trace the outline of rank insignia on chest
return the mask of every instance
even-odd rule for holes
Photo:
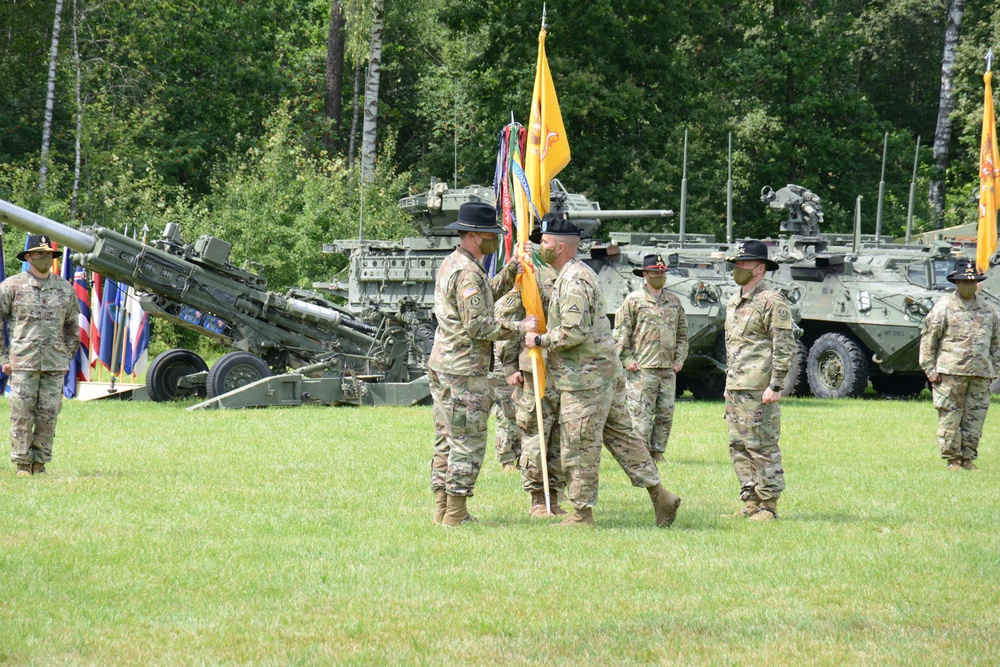
[[[461,293],[464,298],[469,298],[478,293],[476,286],[470,286]]]

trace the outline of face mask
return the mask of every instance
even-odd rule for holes
[[[665,276],[659,276],[657,277],[650,277],[647,279],[649,285],[652,289],[659,290],[663,288],[666,280]]]
[[[40,273],[45,273],[49,272],[53,264],[53,258],[49,255],[48,257],[34,258],[30,260],[31,266]]]
[[[545,264],[551,266],[554,264],[557,258],[557,254],[555,248],[547,247],[542,246],[539,252],[540,257]]]
[[[976,295],[977,283],[964,283],[957,285],[957,291],[961,299],[968,301]]]
[[[733,276],[736,283],[742,286],[748,284],[753,279],[754,275],[753,270],[744,268],[736,267],[733,271]]]
[[[498,236],[493,238],[482,238],[479,245],[480,252],[485,256],[491,255],[495,253],[499,247],[500,241]]]

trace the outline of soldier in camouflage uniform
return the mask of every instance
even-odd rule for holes
[[[543,431],[545,435],[547,469],[550,491],[550,503],[547,509],[544,493],[544,482],[541,467],[541,444],[539,439],[532,362],[522,339],[497,342],[497,359],[503,364],[508,383],[515,387],[516,419],[522,435],[522,449],[519,465],[521,471],[522,487],[530,496],[529,517],[546,517],[567,514],[558,506],[557,495],[565,489],[565,481],[560,461],[561,451],[559,430],[556,420],[559,404],[559,392],[549,385],[541,400]],[[497,302],[497,318],[524,318],[526,314],[519,291],[514,289]],[[555,275],[549,266],[537,268],[537,282],[543,306],[547,308],[551,298]]]
[[[635,434],[625,403],[623,370],[616,354],[603,296],[593,270],[575,257],[579,245],[580,229],[562,217],[546,216],[539,231],[533,232],[531,241],[541,242],[541,258],[559,272],[547,314],[547,333],[538,335],[529,325],[525,340],[527,347],[540,347],[547,352],[548,387],[559,391],[559,414],[562,466],[568,483],[567,495],[575,510],[559,526],[594,526],[592,511],[597,502],[599,469],[602,440],[635,486],[647,489],[654,507],[656,526],[665,527],[673,523],[681,499],[661,486],[659,475],[647,449]]]
[[[662,462],[671,430],[676,393],[676,374],[682,368],[688,352],[686,316],[678,296],[664,290],[666,266],[661,255],[645,255],[642,269],[633,269],[633,273],[644,277],[645,287],[627,296],[616,316],[615,340],[617,352],[626,371],[626,389],[627,405],[638,435],[650,451],[654,462]]]
[[[51,272],[53,260],[61,254],[51,249],[50,239],[45,236],[29,236],[26,250],[18,254],[18,260],[29,262],[29,270],[6,279],[0,286],[0,319],[7,323],[10,335],[10,349],[0,335],[0,362],[3,372],[11,376],[11,391],[10,395],[12,459],[19,477],[45,473],[45,465],[51,461],[57,416],[62,406],[64,378],[79,344],[79,304],[74,290],[66,280]]]
[[[524,331],[524,323],[512,321],[497,321],[494,317],[494,292],[505,293],[513,286],[519,264],[516,259],[508,263],[492,280],[488,280],[479,259],[496,251],[503,229],[496,224],[496,209],[486,204],[472,202],[461,205],[457,221],[445,227],[460,231],[460,245],[443,262],[436,279],[434,311],[437,321],[433,348],[428,362],[436,435],[431,474],[431,487],[436,500],[435,522],[454,527],[475,519],[466,511],[466,499],[471,495],[485,456],[488,417],[491,404],[489,377],[493,341],[518,336]]]
[[[505,370],[500,360],[502,346],[510,341],[497,341],[494,345],[494,370],[489,374],[491,397],[493,405],[492,412],[495,418],[495,445],[497,460],[504,472],[512,472],[517,471],[522,448],[520,430],[517,425],[516,416],[516,407],[513,395],[515,389],[507,381]],[[497,300],[494,309],[494,315],[498,320],[510,318],[502,313],[501,299]]]
[[[746,505],[736,514],[758,521],[775,520],[778,499],[785,486],[779,445],[781,392],[796,346],[790,309],[786,298],[763,283],[764,273],[778,269],[778,265],[768,258],[766,245],[754,239],[740,243],[736,255],[726,260],[735,263],[734,280],[742,287],[728,301],[725,329],[727,356],[726,407],[731,459],[740,485],[740,497]]]
[[[1000,369],[1000,323],[996,312],[977,292],[977,284],[986,278],[976,271],[974,259],[960,259],[947,279],[957,285],[956,292],[940,299],[924,320],[920,346],[920,364],[932,384],[934,405],[939,415],[938,439],[941,455],[947,462],[949,470],[977,470],[973,462],[978,456],[978,446],[990,401],[990,383]]]

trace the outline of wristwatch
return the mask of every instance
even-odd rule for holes
[[[541,335],[536,335],[534,339],[534,343],[536,347],[541,347],[542,341]]]
[[[780,393],[782,391],[783,387],[776,385],[773,384],[769,386],[772,391]]]

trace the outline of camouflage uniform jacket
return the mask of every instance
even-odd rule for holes
[[[1000,368],[1000,321],[995,310],[979,294],[967,304],[954,292],[940,299],[923,321],[919,358],[921,367],[928,376],[938,373],[942,374],[994,378]]]
[[[37,279],[28,270],[7,279],[0,285],[0,319],[8,323],[11,343],[9,349],[0,336],[0,364],[10,363],[12,371],[66,371],[79,343],[79,306],[77,297],[69,282],[57,275],[51,274],[44,280]]]
[[[495,351],[497,362],[502,365],[505,378],[519,371],[532,372],[531,360],[522,337],[514,339],[499,341],[495,344]],[[519,321],[525,318],[526,314],[519,291],[515,288],[506,294],[497,301],[495,312],[497,319],[513,319]],[[541,266],[537,270],[538,283],[543,309],[548,310],[553,292],[554,272],[548,266]]]
[[[683,364],[688,354],[687,324],[682,305],[677,296],[664,290],[658,299],[644,287],[627,295],[616,317],[615,338],[617,352],[625,368],[634,361],[643,369],[671,368],[676,364]]]
[[[485,268],[467,251],[459,246],[441,265],[436,279],[434,313],[437,320],[434,342],[428,365],[430,369],[440,373],[459,376],[487,376],[491,365],[491,341],[520,335],[523,329],[519,322],[494,320],[494,292],[505,293],[512,287],[517,274],[517,262],[511,261],[491,280],[487,279]]]
[[[573,258],[560,271],[554,287],[554,294],[547,312],[547,332],[541,336],[543,350],[547,350],[547,373],[556,388],[562,391],[577,391],[593,389],[615,381],[623,371],[616,354],[604,298],[594,271],[580,260]]]
[[[770,386],[782,387],[790,366],[796,346],[790,307],[784,296],[769,288],[762,280],[745,297],[741,288],[728,300],[726,323],[727,375],[726,390],[763,390]]]

